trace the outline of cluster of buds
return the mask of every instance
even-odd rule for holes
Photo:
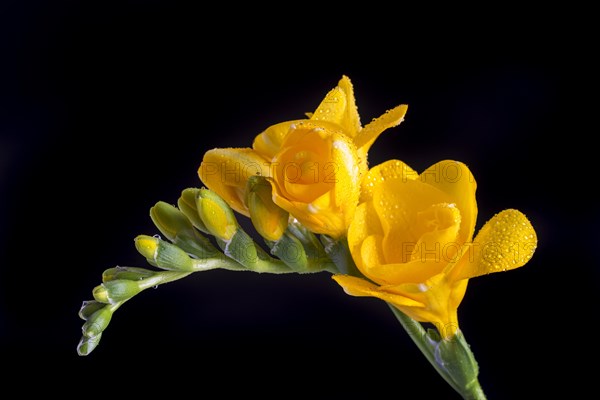
[[[96,348],[115,311],[124,303],[146,289],[183,278],[194,272],[205,271],[218,268],[236,271],[247,270],[256,272],[279,273],[311,273],[324,271],[341,272],[333,261],[338,249],[324,237],[319,238],[271,201],[271,185],[259,176],[249,179],[246,200],[252,222],[257,234],[265,240],[261,246],[240,225],[233,210],[223,199],[214,192],[205,188],[190,188],[183,190],[176,206],[160,201],[150,209],[150,217],[162,236],[139,235],[134,240],[136,249],[154,269],[124,266],[118,266],[105,270],[102,275],[102,283],[92,290],[93,300],[84,301],[79,313],[80,318],[84,320],[81,339],[77,348],[79,355],[88,355]]]

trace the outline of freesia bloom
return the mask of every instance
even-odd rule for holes
[[[402,104],[390,110],[362,128],[356,105],[352,85],[348,77],[343,76],[336,87],[327,94],[314,113],[308,114],[309,118],[278,123],[269,127],[255,138],[251,148],[218,148],[206,152],[198,172],[204,184],[223,198],[237,211],[249,217],[249,212],[245,200],[246,182],[251,175],[262,175],[271,182],[273,202],[315,233],[326,234],[336,238],[344,236],[356,210],[359,198],[360,181],[367,170],[367,153],[376,138],[385,130],[401,123],[408,107]]]
[[[446,339],[458,330],[457,309],[464,296],[469,278],[520,267],[532,257],[537,244],[537,236],[528,219],[519,211],[512,209],[502,211],[489,220],[473,239],[477,215],[477,206],[475,197],[476,183],[470,171],[464,164],[454,161],[442,161],[430,167],[420,175],[401,161],[390,160],[372,168],[363,180],[360,203],[348,231],[348,245],[356,265],[365,278],[343,275],[332,276],[348,294],[356,296],[372,296],[390,303],[417,321],[433,323]]]

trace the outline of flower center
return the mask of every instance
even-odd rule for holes
[[[273,161],[275,180],[288,199],[304,202],[311,202],[332,189],[335,181],[335,166],[331,160],[332,146],[330,136],[323,129],[313,129],[301,128],[291,130],[287,137],[282,150],[278,153]]]

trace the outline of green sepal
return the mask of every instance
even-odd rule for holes
[[[108,325],[112,317],[113,313],[109,305],[105,305],[105,306],[93,313],[87,320],[82,327],[82,332],[84,336],[89,337],[93,337],[101,334]]]
[[[106,303],[99,302],[95,300],[91,300],[87,301],[83,301],[83,302],[78,314],[82,320],[86,321],[97,311],[102,308],[106,306]]]
[[[141,280],[152,276],[156,273],[154,271],[143,268],[137,267],[126,267],[119,266],[111,268],[105,270],[102,275],[102,281],[106,282],[118,279],[135,280]]]
[[[82,336],[80,341],[78,344],[77,349],[78,355],[82,356],[86,356],[90,354],[98,345],[101,339],[102,334],[98,334],[98,335],[91,337]]]
[[[471,350],[462,333],[459,331],[448,339],[441,340],[435,345],[434,356],[436,363],[447,372],[457,387],[468,389],[478,384],[478,376],[479,370],[478,365]]]
[[[143,290],[139,283],[144,281],[134,281],[122,279],[105,282],[95,287],[92,292],[95,300],[99,302],[111,304],[126,300],[134,296]]]
[[[306,252],[300,240],[286,231],[277,241],[271,243],[271,254],[277,257],[281,260],[293,270],[299,272],[306,272],[309,268],[309,264]]]

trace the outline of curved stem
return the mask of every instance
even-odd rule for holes
[[[454,338],[450,339],[454,345],[447,345],[451,342],[446,339],[434,340],[425,330],[421,324],[403,313],[390,303],[387,303],[390,308],[400,323],[423,354],[440,375],[445,379],[447,383],[465,399],[480,400],[486,400],[486,397],[477,378],[478,369],[475,359],[461,333],[457,333]],[[465,381],[464,377],[468,377],[468,383],[464,384],[460,384],[456,381]]]

